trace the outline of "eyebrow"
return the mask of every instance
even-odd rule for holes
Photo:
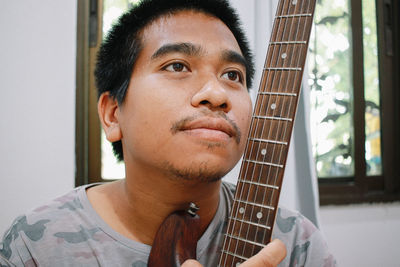
[[[246,70],[247,72],[247,67],[248,65],[246,60],[241,54],[231,50],[224,50],[222,54],[222,58],[223,60],[228,62],[235,63],[242,65]]]
[[[190,56],[199,56],[202,54],[202,50],[200,46],[199,45],[195,45],[191,43],[174,43],[170,44],[166,44],[160,47],[151,57],[152,60],[156,59],[170,53],[181,53]]]

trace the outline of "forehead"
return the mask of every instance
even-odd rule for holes
[[[239,46],[234,36],[227,26],[222,21],[217,18],[199,11],[189,10],[184,10],[161,16],[144,28],[141,34],[142,44],[145,50],[157,49],[162,46],[169,43],[178,43],[182,42],[193,43],[205,49],[205,52],[215,52],[210,50],[232,50],[240,54],[242,54]]]

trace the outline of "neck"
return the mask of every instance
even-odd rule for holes
[[[191,202],[195,203],[200,209],[197,213],[200,217],[200,231],[203,233],[214,216],[218,207],[219,199],[219,192],[221,181],[213,182],[204,182],[188,181],[163,175],[156,175],[154,171],[136,172],[127,169],[127,177],[126,179],[99,187],[92,187],[93,191],[88,193],[89,198],[96,210],[105,221],[116,231],[134,240],[151,245],[157,230],[167,216],[173,212],[180,210],[186,210]]]

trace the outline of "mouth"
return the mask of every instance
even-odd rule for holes
[[[203,116],[194,118],[193,117],[184,119],[179,122],[172,128],[173,132],[183,132],[187,134],[191,135],[197,138],[204,139],[209,141],[220,142],[227,141],[232,137],[238,144],[240,141],[240,137],[239,130],[235,123],[224,118],[218,117]]]

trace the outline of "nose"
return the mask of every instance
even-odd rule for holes
[[[226,112],[230,110],[232,105],[227,92],[225,88],[221,85],[217,78],[213,78],[215,79],[208,80],[201,89],[194,94],[191,101],[192,106],[197,107],[205,106],[212,110],[220,110]]]

